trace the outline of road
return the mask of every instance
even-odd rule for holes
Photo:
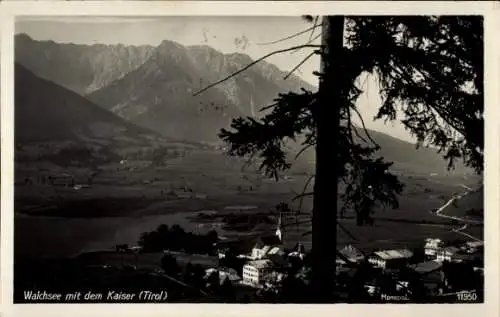
[[[473,189],[461,183],[460,186],[466,189],[465,193],[454,196],[443,205],[434,212],[433,213],[434,215],[443,218],[452,219],[457,221],[464,222],[464,225],[458,228],[451,229],[452,231],[459,234],[474,240],[483,242],[483,240],[477,238],[462,231],[467,229],[469,224],[481,224],[483,221],[472,220],[454,216],[443,215],[442,212],[450,205],[455,201],[460,199],[464,197],[474,190]]]

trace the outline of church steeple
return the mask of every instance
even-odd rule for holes
[[[282,222],[282,214],[280,211],[279,215],[276,232],[275,233],[276,235],[280,240],[282,243],[284,239],[284,230]]]

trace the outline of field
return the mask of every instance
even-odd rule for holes
[[[96,170],[77,168],[52,168],[49,164],[40,165],[16,164],[15,207],[15,252],[17,257],[65,257],[98,250],[108,250],[121,243],[136,243],[141,233],[153,230],[161,224],[178,224],[189,231],[204,231],[215,229],[223,236],[236,237],[258,229],[242,222],[244,230],[228,227],[220,216],[231,214],[235,216],[248,215],[242,218],[268,214],[272,221],[276,204],[287,201],[295,209],[299,202],[291,203],[292,197],[301,192],[308,177],[304,170],[294,169],[277,182],[264,176],[251,166],[242,171],[244,161],[224,156],[217,150],[199,149],[187,151],[185,157],[168,159],[162,166],[153,166],[141,161],[118,162],[101,166]],[[413,246],[421,244],[426,237],[441,237],[447,239],[456,239],[464,236],[452,231],[459,226],[448,219],[437,217],[431,211],[440,207],[454,195],[466,191],[459,184],[476,187],[478,179],[456,175],[420,175],[406,171],[398,171],[402,180],[406,185],[405,191],[400,198],[400,208],[395,210],[380,208],[375,215],[374,226],[358,227],[352,217],[340,221],[350,234],[338,229],[338,245],[342,246],[349,243],[365,249]],[[310,215],[311,199],[304,199],[297,225],[294,219],[289,219],[286,231],[286,243],[292,245],[300,240],[310,250],[311,232]],[[24,184],[22,179],[36,179],[40,174],[74,174],[77,183],[93,173],[92,186],[76,190],[70,187],[45,185],[36,183]],[[215,214],[213,221],[200,221],[199,212]],[[477,234],[482,232],[482,227],[465,229]],[[274,226],[261,226],[260,230],[272,231]]]
[[[124,266],[135,266],[139,269],[145,269],[143,268],[151,269],[158,268],[161,262],[161,259],[164,255],[164,253],[144,253],[135,255],[128,253],[118,253],[109,251],[111,252],[97,252],[85,254],[86,255],[80,257],[81,263],[85,263],[91,265],[109,265],[117,267]],[[218,258],[214,256],[198,255],[185,254],[180,252],[172,252],[172,255],[175,256],[177,262],[180,266],[184,266],[188,263],[194,264],[198,264],[206,268],[217,266],[218,262]]]

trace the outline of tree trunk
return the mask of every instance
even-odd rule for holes
[[[342,100],[342,91],[340,81],[343,50],[344,26],[344,16],[327,16],[322,19],[322,38],[323,52],[321,60],[321,77],[318,90],[319,99],[313,110],[313,114],[317,129],[316,160],[316,167],[313,206],[312,235],[313,246],[312,259],[312,274],[313,302],[330,303],[334,301],[337,230],[337,156],[336,146],[339,133],[339,104]]]

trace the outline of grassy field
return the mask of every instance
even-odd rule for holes
[[[270,213],[279,202],[290,202],[296,194],[301,192],[308,177],[303,170],[294,169],[277,182],[269,179],[251,167],[242,170],[243,160],[225,157],[217,150],[189,150],[183,158],[168,159],[163,166],[149,166],[146,162],[130,161],[125,164],[117,162],[92,170],[79,168],[51,168],[46,164],[32,165],[16,164],[15,211],[15,253],[20,256],[68,256],[88,251],[108,249],[119,243],[136,243],[141,232],[154,230],[160,224],[179,224],[187,230],[201,230],[195,216],[198,212],[213,211],[217,213]],[[376,213],[374,226],[357,227],[351,218],[341,221],[356,239],[339,230],[338,245],[353,243],[364,249],[409,246],[421,243],[427,237],[457,238],[461,236],[451,231],[456,227],[447,220],[434,216],[431,211],[441,206],[454,195],[466,191],[459,185],[476,186],[477,178],[468,178],[458,175],[427,175],[398,171],[406,187],[400,199],[400,207],[396,210],[381,208]],[[23,185],[21,181],[26,177],[36,179],[39,175],[67,173],[85,179],[91,173],[95,174],[91,188],[77,189],[37,184]],[[308,214],[312,205],[311,199],[305,199],[302,206],[303,218],[298,226],[290,226],[287,233],[290,245],[301,240],[309,249],[311,237],[311,226]],[[237,236],[246,232],[228,231],[218,226],[220,235]],[[235,206],[250,207],[248,210],[240,210]],[[33,241],[37,241],[37,248],[33,247]],[[296,201],[291,207],[298,207]],[[213,227],[203,226],[207,230]]]
[[[91,265],[109,265],[117,267],[124,266],[135,266],[139,269],[148,268],[148,269],[160,267],[162,257],[166,254],[162,253],[143,253],[135,255],[128,253],[118,253],[111,251],[107,252],[99,252],[87,253],[79,259],[84,263]],[[198,264],[206,268],[215,267],[218,263],[218,258],[214,256],[185,254],[180,252],[171,252],[180,266],[186,266],[189,262],[192,264]]]

